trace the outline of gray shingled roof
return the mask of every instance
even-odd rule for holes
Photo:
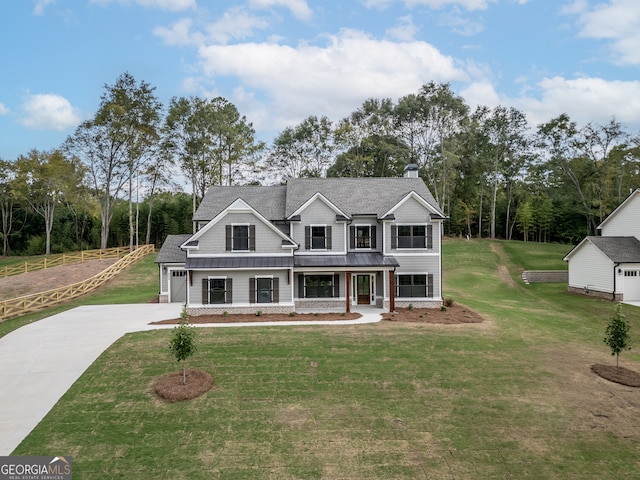
[[[434,208],[437,212],[442,213],[437,203],[421,178],[387,177],[368,177],[366,178],[326,178],[304,179],[292,179],[288,181],[287,188],[285,213],[288,218],[306,202],[316,194],[320,193],[347,215],[351,216],[359,214],[374,214],[379,217],[387,212],[409,193],[413,191],[421,197]]]
[[[156,263],[184,263],[186,260],[186,252],[180,249],[180,246],[190,238],[193,234],[181,234],[177,235],[168,235],[161,248],[155,260]]]
[[[193,218],[194,221],[209,221],[229,206],[236,200],[240,198],[248,204],[269,221],[282,220],[285,218],[284,213],[286,190],[286,186],[216,186],[210,188],[205,195]]]
[[[588,236],[587,239],[591,242],[615,263],[636,263],[640,262],[640,240],[634,237],[618,237],[596,236]]]

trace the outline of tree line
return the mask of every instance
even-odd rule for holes
[[[522,111],[514,108],[477,106],[474,110],[446,84],[430,82],[400,99],[369,99],[347,117],[337,121],[313,115],[281,131],[269,146],[256,138],[254,127],[226,98],[173,97],[165,107],[157,98],[154,87],[124,72],[113,85],[105,85],[94,117],[81,123],[59,148],[52,151],[32,151],[13,160],[0,160],[0,215],[2,223],[3,253],[35,253],[110,246],[133,246],[139,242],[161,244],[167,234],[192,232],[191,216],[211,185],[279,184],[296,177],[339,177],[400,176],[408,163],[418,164],[419,172],[448,218],[444,228],[448,235],[573,243],[595,232],[598,225],[640,182],[640,135],[628,132],[614,117],[609,123],[579,125],[565,113],[533,128]],[[181,192],[185,184],[191,193]]]

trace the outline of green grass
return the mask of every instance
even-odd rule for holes
[[[572,245],[556,244],[549,244],[530,242],[508,241],[499,242],[511,258],[522,270],[568,270],[568,263],[561,259],[572,249]]]
[[[75,478],[282,479],[510,479],[602,479],[637,478],[639,447],[635,392],[593,378],[588,365],[611,358],[602,341],[604,326],[613,312],[613,303],[566,294],[566,286],[552,284],[527,286],[517,281],[522,252],[495,241],[454,241],[444,242],[445,294],[485,315],[486,323],[460,326],[438,326],[391,323],[348,327],[272,327],[197,330],[200,348],[188,366],[209,371],[214,377],[214,389],[196,400],[175,404],[160,403],[149,390],[156,377],[180,369],[167,349],[171,330],[129,334],[114,344],[85,373],[13,454],[72,454]],[[634,345],[640,342],[640,309],[629,308],[624,310],[631,323]],[[640,369],[638,348],[623,355],[622,365]],[[548,263],[543,254],[529,269]],[[497,268],[502,262],[510,276]]]
[[[0,322],[0,338],[17,328],[57,313],[82,305],[87,305],[141,303],[147,303],[157,298],[158,290],[158,267],[154,262],[157,255],[153,254],[145,257],[95,291],[69,302],[34,313]]]

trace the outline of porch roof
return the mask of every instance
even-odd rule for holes
[[[293,257],[289,256],[265,257],[258,257],[248,256],[246,257],[215,257],[187,258],[185,268],[188,270],[227,269],[287,268],[293,267]]]
[[[294,268],[324,267],[335,268],[355,268],[376,267],[386,269],[391,269],[400,265],[393,256],[385,256],[378,252],[350,252],[345,255],[299,255],[294,257]]]

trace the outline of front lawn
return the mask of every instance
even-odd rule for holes
[[[150,390],[155,378],[179,368],[168,349],[171,330],[130,334],[118,341],[93,364],[16,451],[13,455],[73,455],[74,478],[283,479],[604,479],[637,478],[640,444],[638,390],[605,381],[589,370],[593,363],[616,363],[601,340],[614,304],[567,294],[560,284],[526,286],[518,282],[517,271],[521,267],[501,242],[453,240],[444,243],[445,295],[485,316],[482,323],[451,325],[392,322],[355,326],[221,328],[197,330],[200,349],[187,365],[213,374],[213,389],[195,400],[170,404],[158,400]],[[622,355],[620,364],[640,371],[640,308],[624,308],[631,325],[635,349]]]

